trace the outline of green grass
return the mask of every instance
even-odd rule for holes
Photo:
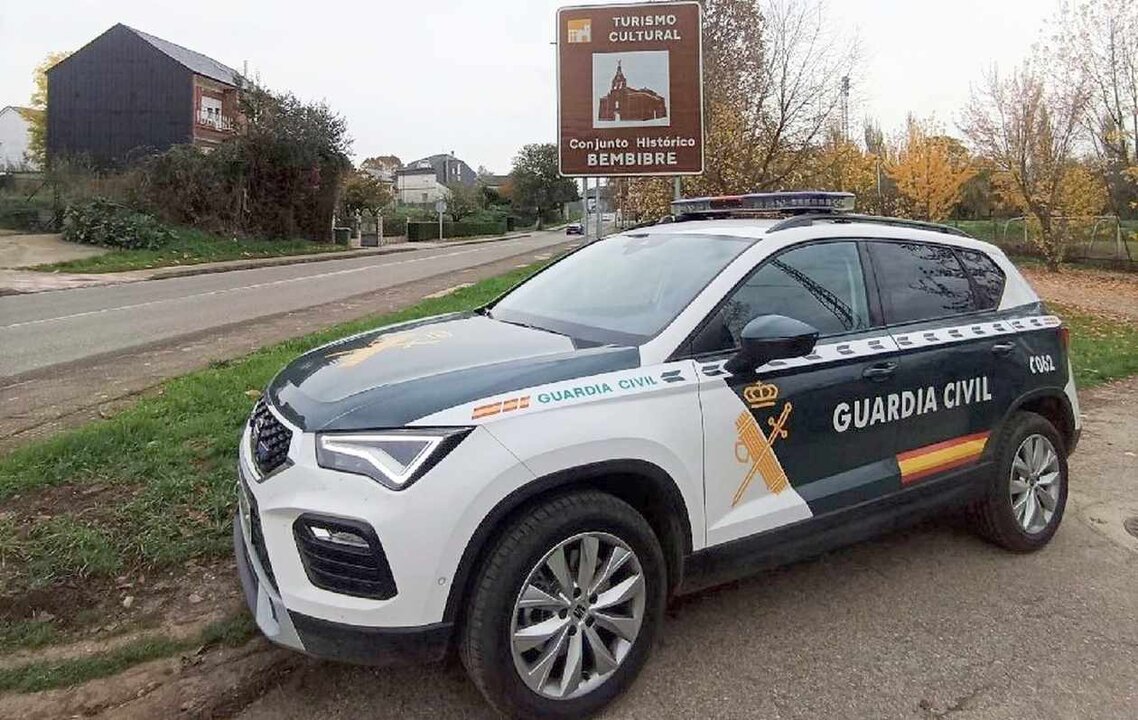
[[[1067,253],[1070,262],[1119,260],[1123,262],[1127,260],[1126,249],[1119,250],[1116,246],[1113,223],[1100,225],[1089,248],[1087,243],[1092,227],[1080,227],[1076,229],[1076,239],[1070,244]],[[1015,252],[1025,247],[1023,220],[998,220],[971,220],[947,221],[950,225],[957,227],[975,237]],[[1132,261],[1138,264],[1138,221],[1123,220],[1121,224],[1124,235],[1123,239],[1128,247]]]
[[[246,393],[261,390],[278,370],[302,352],[354,332],[431,315],[470,309],[493,299],[535,270],[536,264],[476,284],[443,297],[426,300],[399,312],[347,323],[305,337],[270,346],[234,361],[216,363],[205,369],[166,382],[157,394],[146,397],[117,415],[0,455],[0,507],[6,499],[54,486],[99,484],[115,499],[98,508],[97,517],[72,515],[80,508],[58,507],[49,520],[13,517],[0,518],[0,559],[16,577],[10,592],[68,579],[110,577],[137,567],[169,568],[195,557],[220,557],[230,552],[230,534],[234,502],[233,482],[239,432],[255,400]]]
[[[1071,360],[1077,385],[1081,388],[1087,388],[1107,382],[1138,374],[1138,325],[1086,313],[1055,303],[1048,303],[1049,309],[1062,318],[1070,329],[1071,345]]]
[[[29,269],[48,272],[104,273],[242,259],[346,251],[347,247],[298,239],[288,240],[241,240],[221,237],[193,229],[181,228],[175,230],[176,240],[159,250],[112,250],[104,255],[51,264],[35,266]]]
[[[57,628],[49,621],[41,620],[26,620],[13,622],[0,623],[0,652],[7,651],[18,648],[34,649],[55,643],[59,636]]]
[[[241,645],[254,635],[255,628],[251,617],[245,614],[211,624],[195,637],[183,640],[159,637],[141,639],[100,654],[63,660],[38,662],[11,668],[0,668],[0,692],[10,691],[28,693],[75,685],[95,679],[114,675],[134,665],[184,652],[198,647],[222,645],[232,647]]]

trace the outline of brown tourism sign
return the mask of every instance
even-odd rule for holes
[[[558,10],[558,77],[559,153],[561,174],[569,176],[679,175],[703,172],[703,122],[700,5],[696,2],[655,2],[643,4],[565,7]]]

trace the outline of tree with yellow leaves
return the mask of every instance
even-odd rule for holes
[[[70,51],[50,52],[34,70],[34,88],[30,101],[30,106],[37,112],[29,113],[27,119],[29,123],[29,142],[28,157],[41,168],[46,167],[46,136],[48,89],[47,71],[52,67],[70,55]]]
[[[922,220],[938,221],[947,217],[960,198],[964,184],[977,173],[964,147],[951,138],[933,133],[934,126],[930,121],[922,122],[910,116],[907,125],[906,137],[896,159],[888,166],[887,171],[896,184],[905,213]]]

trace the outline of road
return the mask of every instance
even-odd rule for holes
[[[940,520],[679,601],[670,610],[658,647],[633,689],[601,715],[605,718],[829,718],[1000,719],[1138,718],[1138,541],[1121,530],[1121,516],[1138,514],[1138,380],[1084,394],[1086,421],[1083,443],[1072,459],[1072,496],[1063,526],[1047,549],[1032,555],[1014,555],[988,545],[951,520]],[[236,716],[241,720],[416,718],[494,718],[459,666],[368,669],[307,660],[300,670]]]
[[[550,231],[510,240],[377,256],[246,270],[126,284],[0,297],[0,379],[60,364],[204,331],[209,329],[334,302],[365,293],[451,273],[564,243],[564,231]]]

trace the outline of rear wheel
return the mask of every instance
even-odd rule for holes
[[[984,497],[973,504],[970,513],[974,525],[982,535],[996,544],[1011,550],[1022,552],[1037,550],[1049,542],[1061,522],[1067,498],[1068,468],[1064,442],[1058,432],[1044,417],[1028,412],[1021,412],[1011,417],[999,439],[995,454],[997,466]]]
[[[635,509],[615,497],[594,490],[563,495],[536,506],[506,529],[483,566],[481,578],[472,595],[461,641],[461,658],[475,684],[498,710],[515,717],[580,717],[595,712],[630,685],[647,659],[663,614],[666,580],[663,555],[652,529]]]

